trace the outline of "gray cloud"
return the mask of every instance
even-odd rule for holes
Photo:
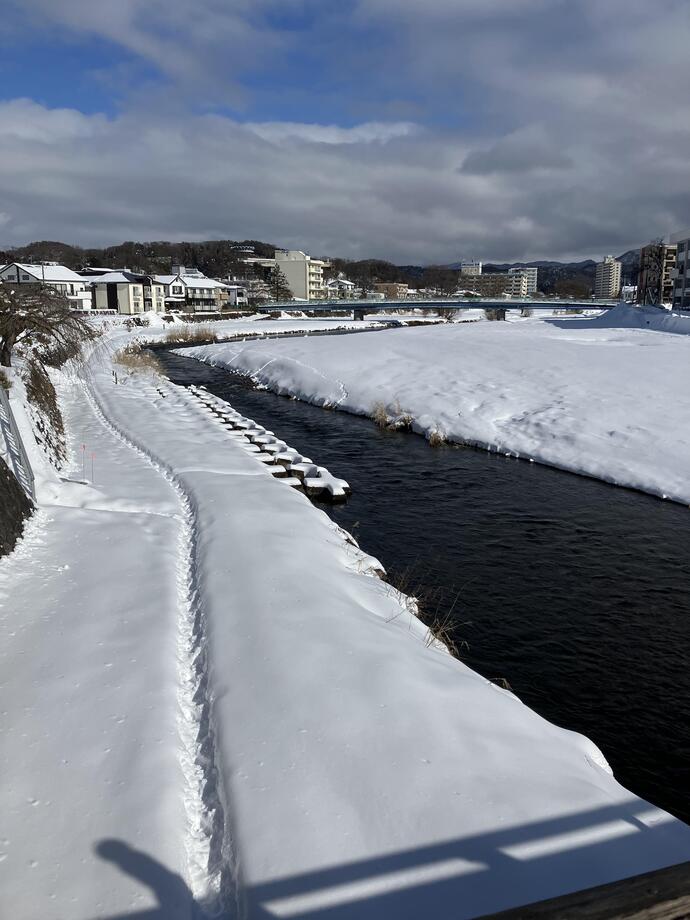
[[[548,135],[543,126],[537,125],[521,129],[501,139],[486,150],[474,150],[470,152],[461,167],[462,172],[479,175],[488,175],[494,173],[527,173],[542,170],[564,170],[574,165],[572,159],[553,138]]]

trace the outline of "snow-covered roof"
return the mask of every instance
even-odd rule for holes
[[[168,286],[177,283],[181,283],[190,288],[202,289],[206,289],[210,290],[220,288],[228,288],[228,285],[222,282],[208,278],[200,274],[185,275],[154,275],[154,280],[158,283]]]
[[[139,275],[124,271],[109,271],[103,274],[91,276],[82,279],[92,284],[107,283],[130,283],[141,284],[145,276]]]
[[[212,289],[219,288],[225,288],[228,286],[225,283],[204,277],[195,275],[191,276],[183,275],[182,279],[187,286],[194,288]]]
[[[11,263],[4,266],[0,272],[15,266],[22,272],[30,275],[40,281],[53,282],[79,282],[84,283],[85,279],[74,271],[62,265],[50,265],[15,263]]]

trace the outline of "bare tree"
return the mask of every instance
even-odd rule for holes
[[[652,241],[643,248],[641,256],[639,280],[638,303],[642,305],[659,305],[662,300],[662,285],[664,268],[665,246],[662,237]]]
[[[67,297],[52,287],[37,285],[24,285],[17,287],[0,283],[0,365],[10,367],[14,347],[19,346],[39,351],[42,362],[56,367],[80,353],[83,343],[96,337],[97,333],[86,320],[72,311]]]

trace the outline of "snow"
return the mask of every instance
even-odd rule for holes
[[[222,338],[242,338],[246,336],[269,336],[279,334],[305,335],[311,332],[360,331],[373,328],[378,329],[387,323],[379,321],[374,317],[367,323],[346,318],[338,319],[297,319],[291,318],[275,320],[263,314],[254,314],[238,319],[216,320],[205,320],[201,322],[185,322],[173,313],[173,322],[164,321],[162,314],[148,312],[137,315],[149,321],[150,326],[133,326],[129,336],[140,341],[153,343],[164,341],[169,332],[179,332],[181,326],[194,330],[207,330]],[[119,316],[90,316],[89,321],[100,329],[111,331],[122,326],[134,317],[123,315]]]
[[[2,716],[0,914],[18,920],[46,917],[81,920],[135,913],[157,904],[165,918],[190,917],[189,891],[200,901],[217,896],[230,916],[256,917],[467,918],[690,859],[690,828],[621,788],[591,741],[549,723],[445,652],[414,615],[414,604],[375,575],[379,565],[322,512],[250,454],[194,394],[151,375],[130,375],[115,385],[107,355],[132,337],[114,329],[95,348],[82,379],[63,376],[58,385],[73,453],[68,483],[56,480],[15,553],[0,561]],[[439,332],[422,329],[311,342],[383,347],[397,337]],[[96,457],[93,483],[81,483],[81,443]]]
[[[181,353],[253,376],[260,384],[320,405],[326,404],[359,414],[372,414],[376,403],[383,403],[391,417],[403,414],[412,417],[413,429],[429,437],[436,432],[448,440],[484,447],[690,504],[690,360],[690,317],[651,308],[642,309],[622,305],[593,318],[517,319],[513,322],[485,322],[387,331],[385,336],[327,337],[262,343],[228,344],[187,349]]]

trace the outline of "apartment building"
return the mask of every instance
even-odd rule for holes
[[[473,276],[466,281],[472,292],[488,298],[500,298],[512,293],[518,283],[513,276],[506,272],[502,273],[484,273],[480,275]]]
[[[97,275],[91,274],[92,269],[86,269],[85,278],[91,287],[94,309],[116,311],[121,314],[130,315],[151,311],[163,313],[165,309],[164,290],[163,285],[150,276],[125,270],[104,270],[102,274]]]
[[[607,255],[603,261],[596,264],[596,269],[594,293],[595,299],[609,300],[618,298],[621,290],[621,263],[615,259],[612,255]]]
[[[660,242],[652,242],[640,249],[640,265],[637,290],[637,303],[642,304],[660,304],[672,302],[674,285],[673,272],[676,266],[677,245]]]
[[[482,262],[475,260],[467,260],[460,263],[460,274],[463,276],[476,276],[482,274]]]
[[[90,310],[92,299],[90,289],[86,280],[76,272],[58,263],[52,262],[43,262],[35,264],[15,263],[0,266],[0,282],[16,285],[46,285],[64,294],[76,310]]]
[[[302,300],[318,300],[325,299],[326,292],[324,283],[323,270],[330,264],[323,260],[314,259],[304,252],[296,250],[276,250],[275,257],[275,264],[283,273],[294,298]]]
[[[671,245],[676,245],[676,262],[675,267],[672,271],[672,280],[673,284],[672,295],[672,309],[690,310],[690,229],[671,235]]]
[[[403,300],[407,298],[408,292],[408,285],[405,283],[394,282],[390,283],[374,283],[374,291],[383,294],[385,300]]]
[[[533,296],[537,293],[538,271],[538,267],[517,267],[509,269],[508,274],[515,277],[513,284],[515,289],[510,291],[511,295],[523,297]]]

